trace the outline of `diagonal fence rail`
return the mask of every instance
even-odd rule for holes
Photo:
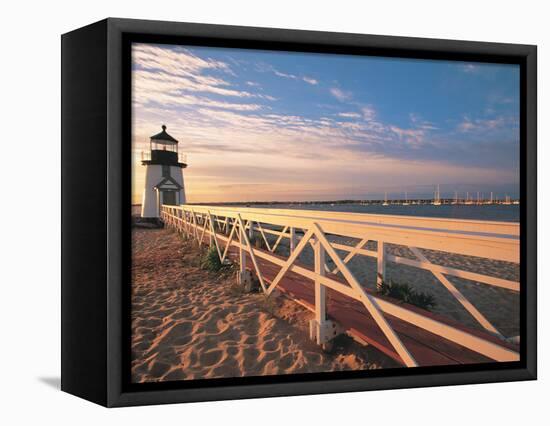
[[[452,283],[446,276],[453,276],[516,292],[520,291],[519,282],[431,263],[421,249],[435,250],[469,256],[519,263],[519,225],[514,223],[446,219],[300,210],[191,205],[162,205],[161,218],[165,223],[197,241],[199,245],[208,244],[215,247],[221,261],[226,262],[232,249],[237,252],[241,273],[246,273],[248,259],[263,291],[268,297],[291,272],[314,282],[315,294],[315,318],[310,326],[312,336],[321,345],[333,338],[335,327],[327,317],[326,287],[361,303],[373,319],[404,365],[411,367],[419,365],[386,318],[390,315],[496,361],[518,361],[520,356],[517,351],[489,336],[503,338],[499,331]],[[347,265],[354,256],[367,256],[377,259],[377,286],[386,281],[386,263],[391,262],[429,271],[487,332],[487,338],[439,320],[416,309],[371,294],[364,289]],[[310,269],[295,262],[306,247],[312,247],[314,254],[314,268]],[[415,259],[395,255],[388,252],[388,243],[408,247]],[[280,268],[273,279],[268,279],[260,264],[266,261]],[[275,253],[283,240],[288,240],[290,252],[285,260]],[[360,240],[355,246],[329,240],[328,236],[338,236]],[[264,242],[266,249],[255,248],[250,240],[258,237]],[[368,241],[377,241],[377,250],[367,248]],[[336,265],[332,270],[326,265],[329,258]],[[345,282],[334,278],[337,273],[341,274]],[[342,260],[338,251],[347,253]],[[269,241],[270,234],[276,241]]]

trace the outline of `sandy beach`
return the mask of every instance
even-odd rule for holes
[[[308,339],[308,320],[313,316],[309,311],[281,296],[272,298],[267,303],[262,293],[244,294],[235,285],[234,273],[230,270],[223,273],[210,273],[200,268],[200,252],[195,244],[185,241],[175,232],[164,229],[144,229],[134,228],[132,233],[133,247],[132,278],[132,381],[140,382],[251,376],[296,373],[304,373],[396,367],[395,362],[370,347],[363,346],[346,336],[339,337],[332,352],[328,354]]]

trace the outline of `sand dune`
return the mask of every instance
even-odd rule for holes
[[[339,337],[331,354],[326,353],[308,339],[307,325],[312,313],[282,297],[271,298],[268,303],[262,294],[244,294],[235,286],[232,272],[217,274],[209,273],[199,268],[199,253],[194,243],[186,242],[174,232],[163,230],[133,229],[134,254],[132,268],[132,379],[136,382],[232,377],[353,370],[396,366],[393,362],[373,349],[354,342],[346,336]]]

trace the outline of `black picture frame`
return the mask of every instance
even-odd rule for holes
[[[289,30],[109,18],[62,36],[62,384],[62,390],[108,407],[167,403],[419,387],[536,379],[537,325],[536,321],[537,203],[536,199],[537,99],[537,46]],[[130,43],[137,41],[256,49],[471,61],[520,64],[521,93],[520,114],[521,166],[520,188],[522,201],[520,209],[521,284],[521,358],[520,362],[450,367],[425,367],[353,374],[337,373],[243,378],[143,384],[130,384],[129,379],[129,329],[130,199]]]

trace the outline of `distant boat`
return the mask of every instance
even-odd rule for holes
[[[470,199],[469,192],[467,192],[466,195],[466,199],[464,204],[467,205],[472,205],[473,203],[474,202]]]
[[[454,191],[454,199],[452,203],[454,205],[458,204],[458,192],[456,191]]]
[[[405,193],[405,200],[402,204],[402,205],[407,206],[409,205],[408,198],[408,194],[406,190]]]
[[[506,205],[512,205],[511,200],[509,195],[506,195],[505,197],[505,201],[501,204]]]
[[[438,183],[437,188],[434,194],[434,200],[432,204],[435,206],[439,206],[441,205],[440,194],[440,187]]]
[[[387,199],[387,192],[385,192],[385,197],[384,201],[382,205],[384,206],[388,206],[389,205]]]

